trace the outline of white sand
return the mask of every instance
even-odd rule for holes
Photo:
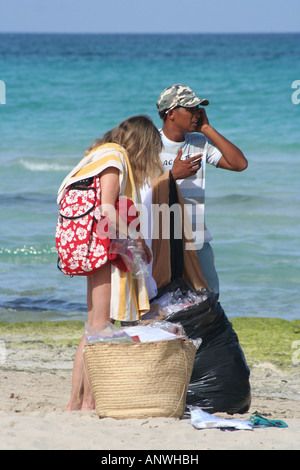
[[[218,429],[197,430],[191,425],[189,417],[179,420],[171,418],[160,418],[117,420],[109,418],[99,419],[95,411],[87,412],[64,412],[70,393],[74,349],[58,347],[46,348],[41,344],[40,348],[31,349],[13,348],[8,350],[5,359],[0,366],[0,424],[1,428],[0,449],[25,450],[37,449],[42,450],[74,449],[115,450],[149,450],[164,451],[218,449],[239,450],[243,449],[280,450],[300,450],[300,407],[299,384],[300,373],[299,366],[287,372],[280,371],[270,364],[262,364],[251,369],[252,403],[249,412],[243,415],[235,415],[219,414],[223,417],[230,418],[246,419],[257,411],[270,419],[282,419],[288,424],[288,428],[263,428],[250,431],[222,431]]]

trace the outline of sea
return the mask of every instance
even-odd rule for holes
[[[58,213],[56,198],[58,187],[68,172],[77,164],[92,141],[127,117],[141,113],[150,116],[159,128],[161,124],[156,107],[157,98],[163,89],[174,83],[187,84],[200,96],[211,100],[207,112],[210,124],[242,150],[248,159],[248,170],[238,173],[208,167],[206,178],[206,223],[213,237],[212,245],[220,281],[220,302],[228,317],[268,317],[292,320],[300,317],[300,34],[0,34],[0,322],[86,320],[86,279],[65,276],[58,270],[55,242],[55,231]]]

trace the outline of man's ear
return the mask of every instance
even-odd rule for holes
[[[171,119],[169,120],[173,121],[175,117],[175,109],[170,109],[167,114],[167,119]]]

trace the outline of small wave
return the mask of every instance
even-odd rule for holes
[[[213,203],[214,202],[219,205],[221,204],[228,205],[226,204],[245,203],[254,202],[256,203],[264,201],[268,201],[268,198],[260,196],[254,195],[245,194],[231,193],[233,194],[229,194],[220,196],[214,196],[216,197],[211,196],[210,199]]]
[[[52,193],[50,194],[44,194],[40,192],[35,192],[37,193],[32,192],[26,193],[22,192],[18,193],[14,192],[15,193],[5,193],[1,194],[0,201],[0,205],[6,208],[10,207],[17,206],[25,208],[25,204],[39,204],[39,205],[43,204],[47,205],[52,203],[56,200]]]
[[[8,310],[13,311],[26,311],[37,312],[42,311],[65,312],[85,312],[85,305],[75,302],[64,301],[60,299],[37,298],[29,297],[17,297],[17,298],[4,301],[0,303],[0,309]]]
[[[67,172],[71,171],[72,167],[72,165],[63,164],[59,163],[51,162],[44,162],[36,160],[36,161],[35,161],[23,159],[19,160],[19,162],[24,168],[30,171],[35,172],[63,172],[61,171]]]
[[[83,304],[72,302],[67,302],[47,299],[42,297],[38,298],[26,297],[28,298],[23,298],[20,303],[20,299],[14,299],[4,302],[0,302],[0,311],[1,321],[10,323],[36,321],[68,321],[72,320],[81,321],[85,321],[86,306]]]

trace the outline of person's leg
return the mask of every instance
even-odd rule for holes
[[[219,280],[217,272],[215,267],[214,260],[214,254],[211,245],[208,243],[204,243],[202,248],[199,250],[197,250],[197,254],[198,260],[202,270],[204,276],[209,286],[214,293],[219,295]]]
[[[88,313],[88,324],[95,329],[100,329],[104,328],[106,322],[110,321],[110,307],[111,285],[111,264],[108,262],[98,271],[92,276],[91,297],[91,309]],[[94,400],[88,376],[87,362],[84,356],[83,358],[84,364],[83,387],[83,398],[81,408],[81,410],[89,410],[94,409]]]
[[[71,396],[68,404],[66,410],[69,411],[77,410],[81,409],[82,402],[83,396],[83,351],[85,344],[85,337],[83,336],[80,342],[75,355],[73,367],[72,383]]]
[[[70,400],[66,409],[69,411],[81,409],[83,397],[83,383],[84,379],[83,356],[83,351],[86,343],[84,335],[80,342],[75,355],[73,367],[72,383],[71,394]],[[93,275],[87,277],[87,307],[88,319],[92,313],[92,297]]]
[[[106,263],[101,269],[94,274],[87,277],[87,304],[88,316],[87,323],[94,328],[102,328],[106,321],[110,321],[110,301],[111,279],[111,267],[110,263]],[[93,409],[93,400],[92,393],[87,376],[87,367],[84,358],[84,348],[87,343],[83,335],[77,350],[74,361],[71,397],[66,410]]]
[[[92,277],[91,296],[91,307],[88,313],[88,324],[94,328],[103,328],[106,322],[110,320],[110,306],[111,284],[111,265],[108,261],[104,266],[91,276]]]

